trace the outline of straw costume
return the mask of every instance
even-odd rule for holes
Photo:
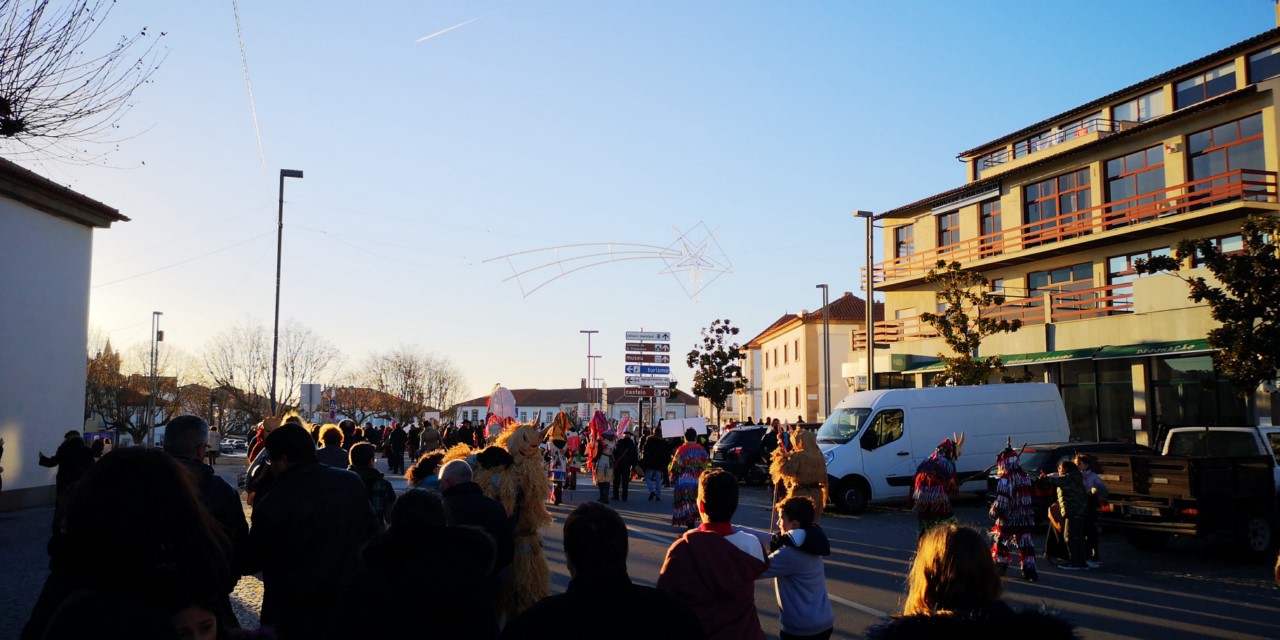
[[[816,433],[803,430],[794,439],[796,445],[794,450],[789,451],[782,447],[775,449],[770,467],[770,475],[774,483],[785,488],[785,499],[798,496],[810,499],[815,507],[814,524],[819,520],[827,499],[827,473],[826,464],[822,454],[818,447]]]
[[[492,496],[517,517],[515,535],[515,553],[508,577],[499,593],[499,608],[511,618],[550,594],[550,575],[539,530],[553,521],[542,498],[548,491],[547,473],[542,464],[539,431],[531,425],[517,425],[503,430],[497,437],[496,448],[504,449],[510,456],[512,464],[501,472],[504,476],[496,485],[505,489],[505,484],[510,480],[517,496],[512,505],[502,496]],[[489,488],[482,482],[482,487],[489,496]],[[475,479],[480,482],[480,473]]]

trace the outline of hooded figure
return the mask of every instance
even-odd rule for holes
[[[998,479],[995,492],[995,498],[988,513],[994,521],[991,533],[994,542],[990,551],[999,571],[1002,575],[1012,561],[1012,550],[1017,550],[1023,578],[1036,582],[1035,549],[1032,534],[1035,522],[1032,500],[1034,491],[1028,474],[1021,468],[1019,451],[1013,450],[1010,443],[997,457]]]
[[[958,457],[963,440],[962,436],[955,441],[946,438],[940,443],[933,454],[918,466],[914,479],[914,488],[909,501],[918,519],[918,533],[920,537],[935,526],[957,522],[952,510],[950,498],[958,494],[959,487],[956,475],[955,461]]]
[[[806,430],[802,430],[794,437],[795,447],[792,451],[780,447],[775,449],[770,467],[770,475],[775,484],[784,487],[785,494],[781,501],[796,496],[809,498],[813,503],[816,511],[814,521],[818,522],[827,499],[827,469],[823,455],[818,446],[816,433]]]

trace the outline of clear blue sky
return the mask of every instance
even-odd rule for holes
[[[265,162],[259,157],[230,0],[223,2],[120,2],[103,30],[115,36],[145,25],[165,35],[169,56],[122,123],[130,134],[104,167],[24,163],[54,180],[117,208],[133,220],[95,234],[90,322],[122,347],[147,340],[152,310],[161,310],[168,343],[198,356],[209,337],[248,317],[270,326],[273,305],[277,174],[280,168],[304,169],[306,178],[286,182],[282,319],[298,319],[341,348],[353,368],[371,351],[412,344],[453,359],[477,396],[499,381],[509,387],[574,387],[585,373],[586,342],[579,329],[595,329],[599,372],[611,387],[622,386],[625,330],[670,330],[676,355],[689,351],[712,318],[730,318],[746,341],[782,314],[821,306],[817,283],[830,283],[832,295],[858,290],[865,230],[852,209],[886,210],[963,184],[957,153],[1274,27],[1270,0],[1111,2],[372,2],[241,1],[239,12]],[[733,270],[710,285],[695,303],[655,260],[608,265],[570,274],[524,298],[505,267],[481,261],[515,251],[586,242],[633,242],[666,246],[699,221],[714,229]],[[675,374],[687,390],[692,376],[681,362]],[[421,43],[418,38],[479,18]]]

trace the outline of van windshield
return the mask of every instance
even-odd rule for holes
[[[819,429],[817,435],[819,443],[830,443],[843,444],[849,442],[857,433],[871,413],[871,408],[857,407],[853,408],[838,408],[825,420]]]

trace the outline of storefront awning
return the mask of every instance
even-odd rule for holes
[[[1211,352],[1215,350],[1209,346],[1206,339],[1200,339],[1151,343],[1104,346],[1092,357],[1096,360],[1145,357],[1156,356],[1181,355]]]
[[[1073,360],[1089,359],[1099,350],[1095,348],[1090,348],[1007,355],[1000,355],[1004,366],[1024,366]],[[906,369],[901,373],[925,373],[943,370],[942,362],[920,364]]]

